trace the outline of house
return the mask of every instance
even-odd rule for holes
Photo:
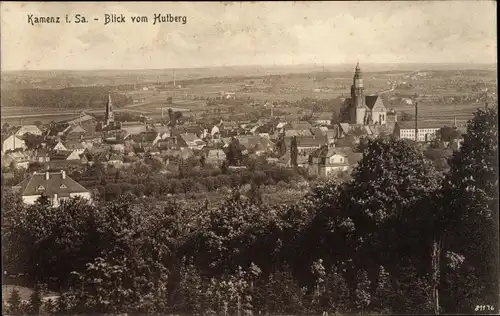
[[[327,142],[329,146],[333,146],[335,143],[335,141],[338,137],[338,129],[332,129],[327,131],[326,132]]]
[[[65,131],[66,138],[69,139],[78,139],[83,137],[87,132],[82,126],[78,125],[70,125]]]
[[[315,123],[319,125],[330,125],[331,123],[332,113],[328,112],[323,112],[313,115],[313,118],[312,118]]]
[[[111,145],[111,150],[116,152],[123,153],[124,153],[125,149],[125,145],[123,144],[117,143],[119,144],[111,144],[110,147]]]
[[[218,126],[216,125],[214,125],[211,129],[210,134],[212,138],[214,138],[220,136],[220,130]]]
[[[224,131],[233,130],[238,130],[240,127],[237,122],[231,121],[224,121],[220,123],[219,128],[219,129]]]
[[[206,156],[206,161],[207,163],[216,164],[220,163],[226,160],[226,155],[224,151],[220,149],[212,149],[210,150],[209,150]]]
[[[64,147],[69,151],[75,151],[78,156],[82,154],[85,150],[86,149],[81,142],[72,140],[71,141],[67,141],[64,143]],[[63,148],[62,150],[64,150]]]
[[[434,123],[427,122],[423,121],[424,122],[418,122],[418,142],[428,142],[433,140],[437,138],[442,127]],[[415,122],[396,122],[394,128],[393,135],[398,138],[404,139],[415,140]]]
[[[326,132],[325,134],[321,129],[317,127],[314,127],[310,129],[310,131],[312,135],[318,137],[322,137],[326,136]]]
[[[297,143],[297,148],[299,153],[304,155],[310,153],[324,145],[328,143],[326,136],[322,136],[318,137],[314,136],[300,136],[296,137]],[[292,137],[285,137],[285,141],[287,152],[291,147],[291,143]]]
[[[309,174],[324,178],[338,173],[340,172],[349,170],[350,167],[348,161],[348,157],[342,152],[336,149],[330,149],[325,145],[311,154],[309,160],[309,166],[308,170]]]
[[[297,121],[299,122],[294,122],[290,123],[290,125],[288,129],[293,130],[301,131],[302,130],[306,130],[308,131],[313,127],[309,122],[305,121]]]
[[[23,125],[25,126],[21,126],[15,133],[16,136],[22,136],[28,133],[34,135],[42,135],[42,131],[36,126],[34,125]]]
[[[115,154],[111,154],[113,155],[110,155],[107,161],[107,164],[115,166],[119,166],[123,164],[123,156]]]
[[[280,166],[289,168],[293,166],[292,165],[291,156],[289,151],[287,151],[285,155],[284,155],[278,159],[277,164]],[[308,166],[309,155],[304,155],[298,154],[297,157],[297,166],[303,168],[307,168]]]
[[[40,149],[36,151],[35,156],[35,160],[40,163],[49,162],[50,160],[50,154],[48,150],[44,149]]]
[[[78,183],[66,175],[66,171],[62,170],[59,172],[49,172],[39,173],[35,172],[32,176],[23,181],[14,188],[20,191],[24,203],[29,205],[34,203],[43,195],[49,198],[50,201],[54,207],[59,206],[62,201],[75,197],[80,197],[91,201],[91,197],[90,192]]]
[[[285,137],[302,136],[312,136],[310,129],[301,129],[297,130],[293,129],[285,129]]]
[[[65,160],[80,160],[80,153],[79,155],[76,151],[64,150],[57,150],[59,151],[54,151],[50,156],[50,161]]]
[[[272,141],[267,138],[258,136],[243,135],[245,136],[240,136],[236,138],[246,151],[259,155],[263,154],[267,152],[272,152],[275,146]],[[229,143],[231,142],[231,139],[228,139]]]
[[[55,138],[63,136],[65,131],[67,131],[69,125],[67,123],[63,122],[51,126],[47,131],[47,134],[46,134],[48,138]]]
[[[61,141],[58,141],[52,148],[52,150],[57,151],[66,151],[68,150]]]
[[[155,141],[159,141],[161,138],[158,137],[158,133],[155,131],[148,131],[142,133],[129,135],[125,140],[126,144],[133,144],[147,149],[155,144]]]
[[[16,152],[12,152],[5,154],[5,155],[2,159],[2,164],[7,167],[12,165],[17,169],[22,168],[27,169],[32,160],[32,156],[27,152],[23,151],[14,151]]]
[[[158,137],[156,138],[163,140],[167,138],[171,137],[171,131],[170,127],[166,126],[157,126],[159,127],[155,127],[154,130],[158,135]]]
[[[2,144],[2,153],[6,153],[8,151],[21,150],[25,150],[27,147],[25,141],[15,135],[11,135],[5,139]]]
[[[182,146],[187,147],[190,149],[195,149],[199,150],[205,147],[206,143],[197,136],[196,134],[192,133],[185,133],[178,136],[178,143]]]
[[[177,141],[177,137],[172,137],[162,140],[160,140],[155,144],[157,148],[161,151],[169,149],[175,149],[179,147]]]
[[[236,94],[233,92],[223,92],[222,95],[223,98],[227,100],[235,100],[236,98]]]

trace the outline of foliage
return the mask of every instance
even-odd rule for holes
[[[1,101],[3,106],[10,107],[25,107],[36,108],[49,106],[59,108],[76,108],[80,109],[91,108],[104,108],[108,98],[109,89],[102,87],[75,87],[59,89],[40,89],[36,88],[30,89],[2,89]],[[126,104],[132,103],[132,98],[123,95],[111,93],[113,103],[115,107],[120,107]]]
[[[282,190],[302,178],[299,170],[280,169],[256,163],[250,170],[191,170],[199,167],[199,162],[184,160],[182,175],[155,176],[150,165],[137,165],[134,170],[138,176],[112,170],[91,170],[107,181],[99,190],[105,195],[114,195],[111,201],[97,201],[92,205],[73,199],[57,208],[50,207],[45,198],[27,207],[13,193],[3,191],[2,234],[4,265],[9,274],[25,274],[28,285],[55,279],[52,289],[63,293],[54,306],[46,305],[41,310],[56,314],[212,314],[347,314],[351,313],[414,314],[471,312],[477,302],[485,300],[496,306],[498,297],[497,269],[498,221],[498,150],[497,113],[478,111],[470,123],[461,150],[454,152],[449,161],[450,170],[442,176],[414,144],[402,140],[381,138],[367,141],[362,148],[363,157],[349,179],[320,182],[299,201],[291,205],[267,205],[261,193],[261,186],[273,182]],[[209,191],[232,187],[231,194],[213,206],[206,202],[186,205],[167,196],[171,192]],[[159,198],[151,202],[125,193],[132,190],[138,197],[147,194]]]

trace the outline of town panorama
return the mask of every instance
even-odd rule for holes
[[[6,315],[216,315],[499,314],[498,198],[498,99],[496,62],[434,62],[444,50],[425,43],[427,62],[381,63],[377,54],[350,53],[345,43],[343,62],[285,63],[270,65],[184,67],[168,60],[170,66],[150,68],[148,62],[155,53],[143,53],[143,69],[49,69],[1,70],[2,255],[2,312]],[[103,35],[117,47],[105,52],[106,63],[126,62],[120,48],[150,35],[125,34],[122,41],[106,32],[128,26],[129,15],[107,9]],[[208,44],[198,35],[168,42],[163,48],[168,56],[182,55],[183,48],[199,45],[196,59],[208,62],[231,53],[219,48],[220,42]],[[186,34],[197,20],[194,11],[171,10],[165,3],[150,10],[158,25],[175,25]],[[229,46],[237,36],[226,28],[246,20],[227,16],[215,24]],[[5,33],[1,34],[4,58],[13,62],[16,54],[9,54]],[[308,25],[305,19],[295,19],[288,32]],[[390,50],[394,60],[411,60],[412,54],[395,53]],[[68,54],[75,67],[91,61]],[[220,10],[234,13],[244,9],[221,5]],[[290,18],[303,14],[290,3]],[[445,14],[460,16],[455,3]],[[94,32],[90,49],[101,47]],[[317,2],[301,10],[308,15]],[[339,53],[333,50],[326,55],[318,49],[316,57]],[[259,4],[242,3],[246,11]],[[84,36],[70,41],[76,48]],[[217,4],[192,3],[216,9]],[[83,9],[77,12],[96,22]],[[27,27],[65,27],[39,24]],[[379,25],[395,23],[393,17]],[[279,46],[264,45],[269,52]],[[366,40],[358,45],[377,45]],[[281,29],[280,38],[290,35]],[[345,4],[333,3],[333,9]]]

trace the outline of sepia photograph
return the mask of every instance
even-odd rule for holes
[[[497,25],[497,2],[488,0],[442,1],[323,1],[157,2],[135,1],[40,2],[4,1],[0,2],[2,314],[11,316],[102,315],[233,316],[366,315],[499,315],[500,301]]]

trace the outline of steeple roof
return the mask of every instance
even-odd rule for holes
[[[361,77],[361,70],[359,65],[359,61],[358,60],[355,70],[354,79],[360,79]]]

